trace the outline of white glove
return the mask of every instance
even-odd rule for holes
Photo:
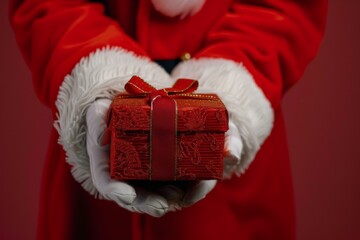
[[[106,118],[108,109],[112,100],[105,99],[101,99],[94,102],[89,108],[86,115],[87,125],[87,149],[89,157],[91,175],[93,183],[103,198],[114,201],[122,207],[130,211],[148,214],[155,217],[160,217],[169,211],[173,211],[190,206],[202,199],[214,188],[216,181],[212,180],[195,182],[187,186],[179,186],[171,185],[161,186],[156,189],[152,188],[147,188],[143,186],[132,186],[124,182],[111,179],[109,172],[109,145],[101,146],[102,138],[106,125]]]
[[[230,118],[229,123],[229,128],[227,132],[225,134],[225,147],[224,147],[226,152],[224,158],[224,172],[223,174],[224,178],[230,178],[233,172],[235,172],[236,166],[240,164],[242,151],[243,149],[243,144],[237,127]]]

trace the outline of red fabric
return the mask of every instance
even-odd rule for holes
[[[315,55],[324,32],[327,0],[221,0],[207,0],[201,11],[192,17],[183,20],[166,18],[153,9],[149,0],[138,0],[107,1],[106,16],[102,4],[83,0],[25,0],[21,1],[11,1],[10,16],[17,40],[26,61],[32,72],[34,88],[40,100],[56,112],[54,104],[61,82],[80,59],[96,49],[105,45],[118,46],[154,59],[173,59],[188,51],[194,56],[224,58],[244,63],[275,109],[275,123],[273,131],[262,147],[253,163],[242,177],[218,183],[208,197],[194,206],[158,219],[147,216],[135,216],[132,221],[131,214],[110,202],[97,200],[85,192],[72,178],[61,146],[57,144],[57,132],[52,131],[42,187],[38,239],[112,239],[116,238],[129,239],[133,236],[145,239],[293,239],[295,223],[291,177],[283,122],[279,106],[284,92],[298,80],[309,62]]]

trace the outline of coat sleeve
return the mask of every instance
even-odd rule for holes
[[[213,26],[205,38],[203,47],[195,54],[193,59],[182,63],[174,71],[173,75],[177,77],[189,77],[200,79],[200,85],[203,91],[215,91],[221,96],[230,113],[230,117],[239,128],[240,134],[244,143],[244,147],[242,159],[235,169],[229,169],[239,174],[246,169],[271,131],[273,123],[274,113],[279,107],[283,93],[299,79],[303,73],[306,66],[310,61],[315,56],[324,33],[327,8],[327,0],[239,0],[233,2],[230,8]]]
[[[88,106],[98,98],[111,98],[119,91],[123,90],[124,82],[128,80],[130,75],[137,74],[146,79],[158,88],[171,85],[169,76],[160,67],[149,60],[147,53],[122,30],[118,23],[104,14],[104,5],[83,0],[23,0],[23,1],[10,1],[10,19],[18,44],[25,59],[32,72],[33,84],[37,95],[41,102],[50,107],[56,118],[54,125],[59,134],[59,143],[63,145],[67,157],[67,161],[72,167],[72,174],[81,185],[92,194],[98,194],[90,178],[90,170],[86,146],[86,128],[85,117]]]
[[[10,20],[15,33],[16,39],[27,64],[31,70],[35,90],[41,102],[50,107],[56,112],[55,103],[60,85],[66,76],[83,57],[88,55],[97,49],[106,46],[118,46],[142,56],[146,56],[146,53],[124,33],[117,23],[103,14],[104,10],[103,5],[80,0],[51,1],[26,0],[24,1],[13,1],[10,5]]]

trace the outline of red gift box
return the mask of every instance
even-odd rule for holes
[[[127,93],[121,93],[115,97],[110,107],[108,117],[108,136],[110,136],[110,174],[112,178],[120,180],[158,180],[162,181],[173,180],[192,180],[221,179],[223,171],[223,155],[225,132],[228,128],[228,115],[223,103],[215,94],[193,94],[198,85],[198,81],[187,79],[179,79],[172,88],[157,90],[135,75],[125,86]]]

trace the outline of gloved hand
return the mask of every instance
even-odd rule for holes
[[[89,157],[91,175],[93,183],[103,198],[114,201],[122,207],[130,211],[148,214],[155,217],[160,217],[169,211],[173,211],[190,206],[202,199],[213,189],[216,183],[216,180],[199,181],[185,186],[165,185],[155,189],[142,186],[132,186],[124,182],[111,179],[109,172],[109,145],[101,146],[102,138],[106,125],[106,118],[108,109],[112,100],[105,99],[101,99],[94,102],[89,108],[86,115],[87,125],[87,149]]]
[[[106,127],[106,114],[111,102],[109,99],[102,99],[94,102],[89,108],[86,115],[87,125],[87,149],[89,157],[91,175],[93,183],[103,198],[114,201],[120,206],[133,212],[146,213],[152,216],[158,217],[163,215],[167,212],[169,207],[166,199],[158,194],[148,192],[144,189],[137,189],[124,182],[112,180],[109,173],[109,145],[101,146],[102,136]]]

